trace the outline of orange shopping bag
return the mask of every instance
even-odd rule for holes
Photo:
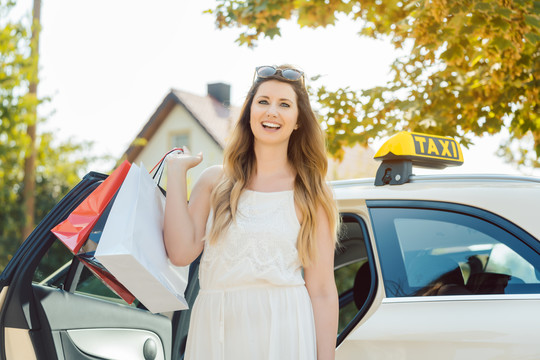
[[[69,215],[67,219],[59,224],[51,230],[61,242],[76,255],[87,239],[92,229],[119,188],[124,180],[131,166],[128,161],[125,161],[117,168]]]

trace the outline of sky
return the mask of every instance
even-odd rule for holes
[[[217,30],[212,15],[202,13],[216,5],[215,0],[155,0],[151,2],[139,0],[98,0],[90,1],[68,0],[42,0],[40,50],[40,82],[37,95],[50,97],[51,101],[39,109],[40,115],[47,118],[40,130],[53,131],[58,139],[94,142],[93,153],[119,158],[172,88],[206,96],[207,83],[224,82],[231,85],[231,102],[240,106],[251,84],[255,66],[287,63],[297,65],[309,76],[322,75],[321,81],[330,89],[348,86],[355,91],[383,84],[389,77],[389,66],[398,54],[388,42],[358,37],[359,25],[345,17],[341,17],[337,25],[318,30],[303,28],[292,22],[283,22],[281,38],[260,40],[255,50],[238,46],[235,41],[240,29]],[[499,138],[477,139],[477,145],[464,152],[465,162],[463,166],[451,169],[450,173],[521,173],[495,156]],[[18,0],[15,14],[31,14],[32,0]],[[111,162],[94,164],[91,170],[109,172],[111,166]]]

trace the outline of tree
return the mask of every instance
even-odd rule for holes
[[[238,26],[242,29],[237,41],[240,45],[255,46],[257,39],[263,36],[272,38],[280,35],[280,20],[294,18],[301,27],[323,27],[336,23],[338,14],[346,14],[357,20],[361,28],[361,35],[376,38],[388,38],[397,49],[407,49],[407,55],[396,59],[391,68],[392,79],[384,86],[368,89],[357,93],[347,88],[330,91],[322,87],[311,92],[324,108],[322,122],[327,126],[331,152],[339,157],[343,154],[340,148],[358,143],[366,144],[368,139],[389,135],[400,130],[418,131],[457,137],[465,147],[471,143],[471,135],[496,134],[506,127],[510,135],[509,143],[529,136],[531,146],[517,152],[502,151],[516,162],[540,167],[537,159],[540,154],[540,1],[521,0],[250,0],[217,0],[217,7],[208,11],[214,14],[218,28]]]
[[[7,244],[19,235],[24,224],[24,213],[21,208],[19,195],[24,174],[21,170],[24,161],[25,151],[30,141],[26,135],[27,124],[33,121],[30,114],[32,107],[37,105],[37,100],[29,95],[24,89],[28,82],[32,68],[32,61],[27,52],[29,44],[29,36],[27,30],[21,22],[8,21],[11,8],[14,6],[14,1],[0,1],[0,125],[0,201],[1,205],[0,210],[2,227],[1,229],[0,256],[5,257],[11,248]],[[15,244],[20,242],[15,240]]]
[[[0,271],[4,268],[15,250],[24,238],[23,231],[26,215],[22,194],[24,190],[23,180],[25,173],[24,169],[25,157],[32,148],[27,130],[29,125],[43,120],[36,119],[32,113],[41,101],[35,95],[29,92],[29,87],[36,65],[30,51],[31,38],[27,26],[24,22],[10,19],[9,15],[15,1],[0,0],[0,205]],[[75,144],[70,141],[56,142],[52,133],[37,133],[35,146],[36,152],[35,174],[36,182],[34,216],[38,222],[61,198],[72,187],[80,180],[79,175],[95,158],[88,156],[90,143]]]
[[[28,149],[25,156],[24,173],[24,184],[23,199],[26,218],[23,230],[23,236],[27,237],[34,228],[35,220],[34,214],[35,210],[35,197],[34,195],[36,183],[35,169],[36,161],[36,149],[37,103],[29,113],[31,120],[27,125],[27,132],[29,140]],[[30,49],[30,59],[32,59],[32,70],[30,74],[29,82],[28,95],[32,98],[37,99],[37,88],[39,80],[38,74],[39,58],[39,40],[41,29],[40,21],[41,5],[41,0],[34,0],[33,5],[31,34]]]

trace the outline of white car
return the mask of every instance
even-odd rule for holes
[[[459,148],[454,140],[411,133],[400,133],[389,140],[375,156],[383,160],[375,180],[355,180],[334,182],[334,190],[344,222],[343,253],[336,254],[336,276],[342,271],[352,273],[348,268],[358,269],[350,292],[354,303],[347,319],[340,319],[344,328],[338,336],[337,359],[416,359],[540,359],[540,324],[535,314],[540,314],[540,179],[501,175],[411,176],[412,165],[436,167],[462,163]],[[339,312],[344,314],[346,306],[343,300]]]
[[[540,325],[535,315],[540,309],[540,179],[501,175],[413,176],[413,166],[443,167],[463,162],[458,144],[450,138],[411,133],[400,133],[388,141],[375,156],[383,161],[375,179],[338,181],[332,184],[342,216],[341,246],[335,253],[336,279],[340,296],[340,327],[337,336],[336,359],[540,359]],[[0,360],[43,359],[182,359],[189,325],[190,310],[166,314],[151,314],[137,300],[130,306],[112,292],[56,239],[49,230],[63,220],[107,176],[90,172],[49,214],[21,246],[0,277]],[[198,260],[191,265],[186,297],[191,306],[198,291]],[[66,265],[58,269],[51,267],[53,263]]]

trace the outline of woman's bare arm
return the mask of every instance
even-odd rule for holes
[[[331,231],[328,218],[322,207],[319,207],[317,214],[318,225],[316,233],[316,240],[318,253],[312,264],[304,269],[304,275],[306,286],[310,296],[313,308],[315,323],[317,343],[317,360],[333,360],[335,357],[335,352],[338,324],[339,308],[339,304],[336,286],[334,278],[334,240],[335,236]]]
[[[174,265],[181,266],[187,266],[198,257],[202,251],[204,246],[202,239],[205,235],[206,223],[210,209],[210,196],[214,186],[222,171],[220,166],[216,166],[205,169],[191,191],[189,205],[187,201],[186,173],[189,169],[199,164],[202,160],[202,154],[195,156],[187,154],[169,156],[167,160],[168,172],[167,193],[166,200],[164,226],[164,237],[165,247],[169,258]]]

